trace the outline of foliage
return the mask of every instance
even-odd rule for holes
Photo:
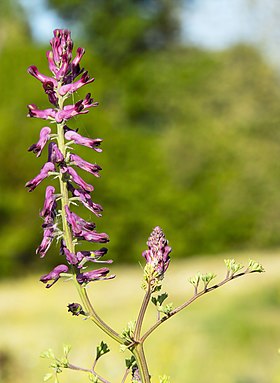
[[[178,39],[180,27],[178,7],[181,2],[180,0],[107,0],[106,1],[100,0],[48,0],[49,5],[57,11],[59,15],[73,25],[74,24],[86,39],[100,55],[106,63],[122,65],[131,59],[132,55],[136,54],[141,55],[144,50],[152,50],[165,48],[173,43]]]
[[[279,246],[279,169],[277,160],[279,151],[279,107],[280,93],[277,76],[253,49],[242,46],[221,53],[203,52],[189,47],[142,54],[116,71],[99,61],[98,57],[86,57],[91,74],[96,78],[93,95],[101,104],[91,115],[77,121],[81,134],[104,137],[102,158],[100,164],[103,168],[101,179],[96,182],[95,200],[106,207],[104,216],[98,224],[100,229],[105,228],[111,239],[109,246],[111,258],[127,262],[138,259],[143,249],[143,239],[155,224],[165,227],[167,235],[175,245],[173,257],[183,257],[194,254],[212,253],[238,249]],[[0,174],[1,194],[0,204],[1,224],[0,274],[12,273],[15,260],[32,268],[36,257],[34,253],[40,237],[39,218],[35,218],[44,199],[43,188],[31,196],[24,189],[23,184],[38,173],[38,169],[26,151],[26,145],[36,142],[42,123],[34,120],[31,128],[24,105],[31,102],[47,107],[46,100],[35,80],[27,79],[26,68],[33,63],[32,57],[39,57],[39,70],[47,72],[43,49],[26,44],[6,47],[1,53],[0,81],[2,86],[0,158],[2,165]],[[19,153],[27,153],[19,159]],[[131,238],[130,244],[125,240]]]

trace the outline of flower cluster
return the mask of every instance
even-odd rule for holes
[[[31,193],[45,178],[52,177],[59,179],[60,191],[56,191],[54,186],[46,186],[44,206],[40,213],[43,220],[43,239],[36,251],[41,257],[45,256],[55,238],[61,241],[60,252],[65,258],[66,264],[57,265],[50,273],[42,276],[40,280],[48,287],[52,286],[63,274],[67,274],[70,268],[75,275],[79,284],[84,285],[91,281],[103,279],[109,279],[115,276],[108,276],[109,269],[105,267],[96,270],[84,271],[86,264],[94,262],[105,263],[113,262],[100,260],[107,252],[106,248],[90,251],[74,251],[79,240],[103,244],[109,241],[107,233],[98,233],[95,229],[95,223],[87,221],[72,211],[71,205],[80,203],[97,216],[101,216],[102,207],[92,201],[91,192],[95,189],[92,185],[87,183],[77,172],[74,167],[81,169],[97,177],[101,169],[99,165],[89,163],[76,154],[70,151],[72,143],[93,149],[97,152],[101,152],[100,145],[103,140],[99,138],[93,139],[84,137],[66,125],[71,118],[78,115],[88,113],[89,108],[99,105],[93,99],[89,93],[82,99],[73,104],[65,104],[66,100],[75,92],[82,87],[94,81],[84,69],[80,67],[80,62],[85,52],[81,47],[76,50],[76,57],[72,58],[73,48],[70,31],[56,29],[50,43],[52,49],[47,54],[49,68],[54,76],[50,77],[39,72],[36,66],[29,66],[28,72],[40,81],[52,107],[42,110],[33,104],[28,105],[29,112],[28,116],[48,120],[57,127],[55,132],[48,126],[44,126],[41,130],[38,142],[30,146],[28,150],[40,156],[45,146],[48,145],[48,154],[47,161],[41,169],[38,175],[25,184]]]
[[[142,254],[146,261],[148,266],[149,264],[152,272],[156,274],[157,278],[162,279],[169,265],[170,259],[169,255],[172,249],[168,246],[168,242],[162,230],[158,225],[153,230],[147,242],[148,250],[145,250]]]

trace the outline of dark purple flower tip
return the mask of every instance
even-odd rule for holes
[[[100,148],[99,147],[102,141],[103,140],[99,138],[93,139],[81,136],[80,134],[73,130],[68,129],[70,128],[65,128],[65,138],[68,140],[72,141],[76,144],[88,147],[95,150],[95,151],[100,152],[103,150]]]
[[[40,215],[41,217],[45,217],[49,216],[53,218],[54,218],[55,214],[55,210],[57,205],[56,202],[55,188],[52,186],[47,186],[45,194],[45,199],[43,209],[41,210]]]
[[[45,288],[49,288],[60,278],[61,274],[61,273],[65,273],[68,271],[68,267],[66,265],[62,264],[57,266],[51,271],[51,272],[42,276],[41,275],[40,281],[44,283],[46,283],[50,281],[52,281],[52,283],[48,283]]]
[[[109,272],[109,269],[107,268],[101,268],[99,269],[90,271],[78,274],[76,277],[79,284],[84,284],[88,283],[92,281],[101,280],[106,280],[111,279],[115,277],[115,275],[113,275],[106,277]]]
[[[156,272],[157,272],[162,278],[169,265],[170,259],[169,254],[172,249],[168,246],[168,242],[161,228],[158,226],[155,227],[150,236],[147,243],[149,249],[143,252],[142,256],[146,258],[147,263],[151,264]]]
[[[40,132],[40,137],[37,143],[30,146],[28,150],[29,151],[33,151],[37,156],[38,157],[40,156],[45,145],[48,141],[50,139],[51,129],[48,127],[43,127]]]
[[[63,163],[64,161],[64,157],[60,150],[59,149],[56,143],[52,142],[51,142],[48,147],[48,162],[52,162],[54,164],[58,163],[59,164]]]
[[[67,167],[67,173],[71,176],[72,180],[84,190],[90,192],[94,190],[94,187],[91,185],[85,182],[77,173],[72,167]]]
[[[68,308],[68,312],[71,312],[73,316],[86,315],[82,308],[82,306],[78,303],[72,303],[67,306]]]
[[[75,154],[70,154],[69,158],[71,162],[71,164],[75,165],[84,170],[92,174],[97,177],[100,177],[99,171],[103,169],[98,165],[96,164],[92,164],[84,160],[79,156]]]
[[[42,181],[43,180],[49,176],[49,172],[53,172],[55,171],[55,167],[53,163],[49,162],[48,162],[44,164],[39,174],[34,178],[26,183],[25,186],[29,188],[29,192],[33,191]]]
[[[78,198],[81,203],[89,210],[97,216],[100,217],[103,210],[102,206],[93,202],[90,193],[89,193],[84,190],[80,188],[76,189],[73,186],[69,181],[67,185],[68,190],[71,192],[73,197]]]

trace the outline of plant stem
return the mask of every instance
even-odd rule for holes
[[[137,320],[135,329],[134,334],[134,339],[137,343],[138,342],[140,338],[141,330],[144,318],[148,305],[150,301],[151,295],[151,290],[150,281],[147,286],[147,290],[143,299],[142,303]]]
[[[76,366],[72,364],[68,363],[67,368],[78,371],[81,371],[90,373],[97,377],[101,382],[106,383],[110,383],[109,381],[102,377],[98,374],[92,369],[88,369]]]
[[[238,274],[232,275],[227,275],[226,278],[219,283],[213,286],[206,288],[199,292],[195,292],[195,294],[187,301],[173,310],[167,315],[163,317],[159,320],[141,337],[140,342],[141,343],[143,343],[152,332],[164,322],[188,306],[196,300],[203,295],[220,287],[230,281],[237,278],[249,273],[250,271],[247,270],[243,272]]]
[[[78,292],[80,297],[85,307],[88,312],[90,319],[100,328],[107,334],[118,342],[122,344],[123,340],[116,331],[115,331],[102,320],[95,311],[90,301],[86,291],[84,287],[79,284],[76,279],[76,273],[73,267],[72,268],[73,279]],[[60,173],[59,181],[60,185],[61,199],[61,215],[63,231],[64,235],[63,236],[66,246],[71,253],[75,253],[75,244],[74,244],[71,231],[67,221],[65,207],[69,205],[69,199],[67,186],[67,182],[63,180],[63,175],[64,174]],[[57,139],[58,147],[65,158],[66,156],[66,150],[64,132],[64,123],[57,123]],[[62,110],[64,101],[63,97],[58,96],[58,105],[60,110]]]
[[[121,383],[125,383],[125,382],[130,370],[128,367],[125,371],[124,375],[122,379]]]
[[[142,343],[138,343],[132,351],[133,354],[135,358],[137,366],[139,370],[141,378],[141,383],[151,383],[150,376],[148,369],[148,365],[147,364],[145,355],[143,345]]]

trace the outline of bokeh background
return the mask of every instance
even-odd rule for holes
[[[268,271],[265,275],[242,282],[196,305],[192,313],[181,314],[178,323],[160,331],[156,345],[162,345],[161,352],[150,342],[153,371],[171,375],[173,382],[212,381],[218,383],[280,383],[280,356],[276,353],[280,343],[279,319],[280,315],[279,263],[280,227],[280,78],[280,26],[280,3],[275,0],[44,0],[2,0],[0,6],[0,128],[1,132],[0,149],[0,226],[0,297],[0,382],[34,382],[41,379],[46,363],[38,358],[40,351],[70,342],[76,346],[76,354],[85,357],[93,350],[95,332],[88,325],[66,318],[65,307],[73,298],[65,286],[57,286],[46,292],[37,282],[38,276],[59,262],[55,245],[43,262],[34,254],[42,235],[41,222],[38,214],[44,200],[44,184],[29,194],[24,187],[25,182],[35,176],[44,162],[44,155],[38,159],[26,149],[37,140],[43,122],[26,118],[28,104],[33,103],[43,108],[49,105],[39,83],[25,72],[28,66],[34,64],[44,73],[49,73],[45,53],[54,28],[70,28],[75,44],[86,48],[83,64],[97,80],[87,88],[101,105],[85,116],[79,116],[71,125],[85,135],[104,138],[103,154],[94,154],[88,150],[82,151],[84,157],[102,166],[102,177],[95,182],[94,200],[104,206],[104,216],[97,223],[97,228],[110,234],[109,255],[116,262],[115,270],[124,281],[112,288],[112,282],[93,288],[100,294],[97,303],[109,318],[119,309],[117,325],[124,328],[125,322],[136,314],[141,273],[138,263],[151,229],[157,224],[163,228],[173,249],[173,268],[170,272],[169,283],[173,290],[173,302],[180,302],[189,293],[186,278],[198,270],[219,272],[224,257],[233,256],[245,264],[250,257],[258,258]],[[120,381],[119,366],[112,358],[109,365],[100,367],[110,371],[113,382]],[[106,304],[113,293],[114,307]],[[83,97],[83,90],[74,96],[75,100]],[[80,378],[68,376],[67,382]]]

